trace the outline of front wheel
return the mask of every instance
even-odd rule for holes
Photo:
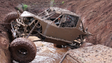
[[[12,58],[17,61],[20,62],[30,62],[35,58],[36,54],[36,47],[34,43],[29,40],[25,38],[18,38],[14,40],[13,40],[10,45],[11,52],[12,54]]]

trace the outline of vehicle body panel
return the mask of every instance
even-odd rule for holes
[[[43,39],[47,41],[47,40],[50,41],[52,41],[53,43],[60,44],[57,42],[62,42],[60,41],[64,42],[61,44],[66,43],[70,43],[68,44],[73,43],[73,41],[77,39],[80,35],[87,35],[87,34],[84,29],[83,26],[82,22],[79,16],[76,14],[67,10],[60,9],[60,11],[58,7],[57,9],[55,8],[51,8],[52,11],[54,11],[54,9],[56,13],[63,15],[67,14],[68,15],[72,15],[78,17],[79,17],[79,18],[75,27],[62,27],[58,26],[52,21],[42,18],[42,16],[32,14],[32,13],[25,11],[21,14],[21,17],[32,17],[36,19],[34,20],[38,20],[38,21],[42,27],[42,33],[39,33],[40,35],[46,38],[47,39]],[[80,28],[80,24],[82,24],[82,31]],[[57,40],[58,39],[60,40]]]

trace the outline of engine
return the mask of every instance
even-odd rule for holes
[[[11,27],[12,29],[11,30],[13,34],[14,39],[15,38],[20,37],[24,37],[28,36],[32,34],[34,34],[39,31],[40,32],[41,32],[40,28],[41,30],[41,27],[38,21],[31,17],[22,17],[24,18],[19,18],[15,20],[17,21],[12,21],[11,23]]]

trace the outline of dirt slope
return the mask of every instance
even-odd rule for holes
[[[88,27],[88,31],[92,33],[94,35],[90,37],[89,37],[88,41],[93,43],[95,44],[99,44],[97,43],[101,44],[106,45],[111,47],[112,46],[111,42],[112,38],[112,32],[111,25],[112,21],[111,23],[112,17],[112,0],[54,0],[54,4],[51,5],[56,6],[68,9],[72,11],[77,13],[77,14],[81,16],[81,18],[83,21],[85,27]],[[13,7],[19,4],[24,3],[30,5],[31,7],[30,6],[30,11],[34,12],[32,13],[38,13],[36,12],[41,11],[50,6],[50,4],[52,0],[45,0],[47,1],[43,0],[15,0],[17,1],[13,0],[1,0],[0,3],[0,18],[2,22],[3,20],[5,15],[11,11],[15,11]],[[65,1],[64,2],[64,3],[61,2]]]
[[[6,14],[12,11],[16,11],[14,10],[14,6],[17,6],[19,4],[24,3],[30,6],[30,7],[29,11],[36,14],[41,11],[47,8],[51,5],[51,6],[55,6],[67,9],[72,11],[73,12],[77,13],[81,18],[83,22],[85,27],[88,27],[88,31],[92,33],[93,36],[87,38],[87,41],[92,43],[95,44],[102,44],[107,46],[112,47],[112,27],[111,29],[112,25],[111,26],[112,22],[112,10],[111,12],[112,8],[112,0],[54,0],[54,1],[52,5],[51,3],[53,0],[0,0],[0,21],[3,21],[5,16],[6,16]],[[3,51],[1,53],[1,57],[3,57],[2,55],[5,55],[4,52],[8,51],[8,46],[7,49],[6,49]],[[5,45],[2,45],[2,40],[0,43],[1,46],[0,49],[1,51],[1,48],[5,49],[3,48],[7,48],[3,46]],[[1,59],[3,59],[4,60],[8,58],[5,57]],[[9,57],[8,55],[5,56]],[[7,45],[9,43],[8,41]],[[7,63],[7,62],[8,61],[4,62]],[[9,55],[9,52],[8,53]]]
[[[7,31],[6,32],[5,28],[3,28],[0,24],[0,63],[11,63],[10,53],[8,49],[9,49],[9,41]]]
[[[95,44],[99,44],[97,43],[101,44],[111,47],[112,47],[112,41],[111,43],[112,39],[112,28],[111,30],[112,24],[111,26],[112,22],[112,10],[111,12],[112,8],[112,0],[82,0],[84,1],[80,0],[74,0],[76,1],[72,1],[66,4],[66,5],[70,5],[69,9],[74,12],[75,12],[79,15],[80,15],[82,19],[85,26],[86,27],[88,27],[88,31],[92,33],[94,35],[88,38],[89,42],[91,42]]]

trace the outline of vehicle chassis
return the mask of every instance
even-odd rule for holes
[[[16,19],[16,21],[12,21],[11,24],[11,30],[13,34],[14,39],[15,38],[20,37],[24,37],[28,38],[31,35],[39,37],[41,40],[53,43],[57,45],[61,45],[73,47],[80,47],[83,42],[84,38],[84,36],[87,36],[88,34],[88,32],[84,30],[83,24],[79,16],[76,14],[67,10],[55,7],[50,7],[50,8],[42,12],[37,15],[35,15],[29,12],[25,11],[22,13],[17,13],[19,14],[19,18]]]

